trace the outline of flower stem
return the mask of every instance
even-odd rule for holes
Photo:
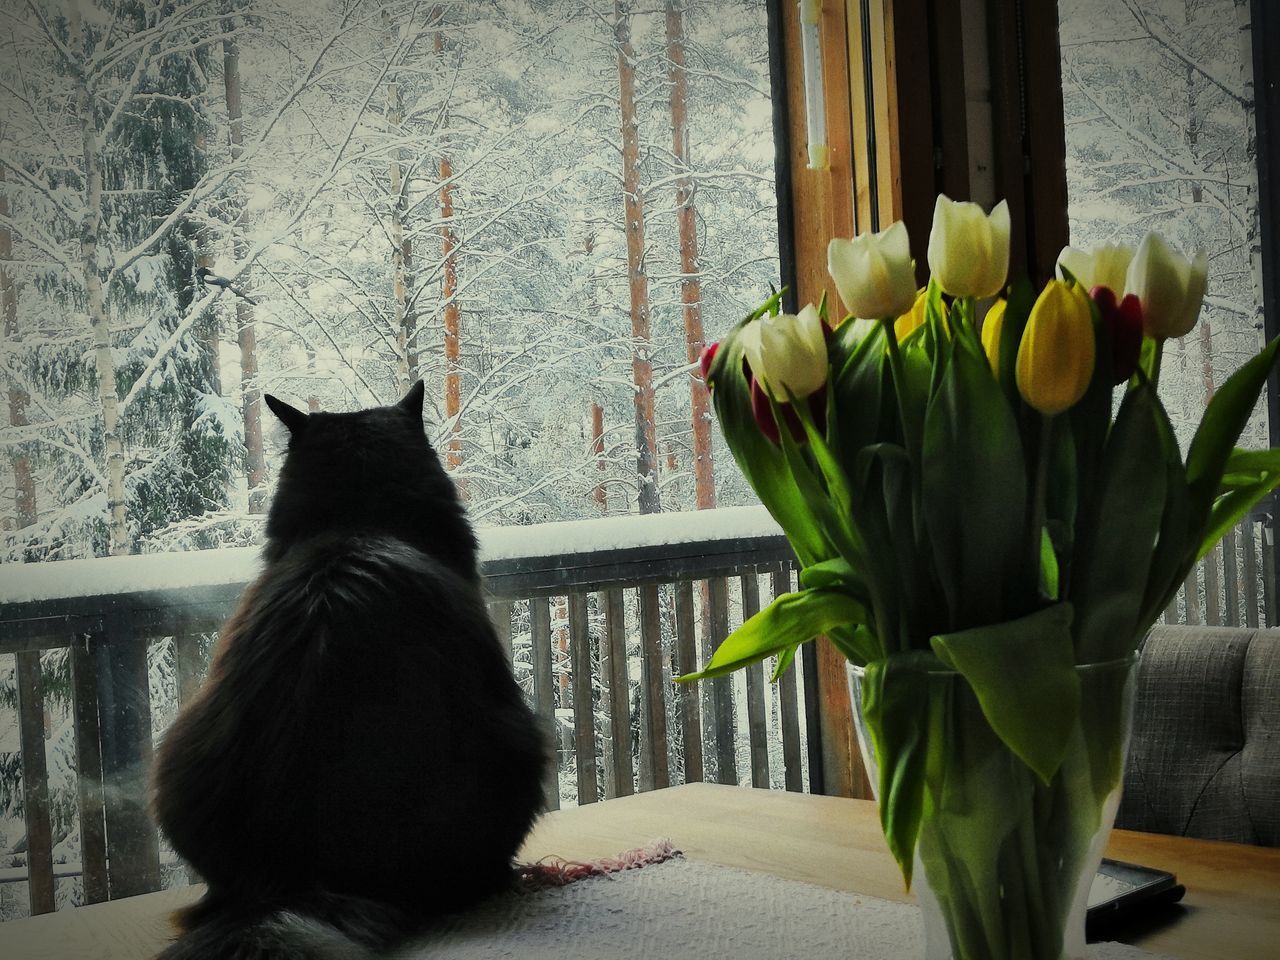
[[[1032,598],[1038,598],[1041,582],[1041,547],[1046,510],[1047,486],[1056,416],[1042,416],[1036,463],[1035,479],[1028,517],[1029,536],[1028,569],[1033,571]]]
[[[892,378],[894,385],[899,417],[902,427],[904,445],[913,464],[919,464],[918,448],[913,437],[905,403],[906,377],[901,354],[895,330],[895,318],[882,318],[882,325],[885,331]]]
[[[1150,368],[1148,372],[1150,381],[1153,388],[1158,386],[1161,369],[1164,346],[1166,341],[1163,339],[1156,339],[1154,342],[1154,348],[1151,357],[1151,361]]]

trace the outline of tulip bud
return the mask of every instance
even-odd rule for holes
[[[704,383],[708,383],[709,373],[716,354],[719,348],[719,341],[705,346],[701,352],[699,360],[701,375]]]
[[[756,378],[752,377],[750,391],[753,418],[761,431],[775,446],[780,445],[779,429],[769,399]],[[808,439],[798,415],[790,403],[779,403],[778,408],[791,435],[797,444],[806,444]],[[825,431],[826,419],[826,390],[821,388],[807,398],[810,413],[818,430]]]
[[[1125,290],[1140,299],[1145,334],[1157,339],[1181,337],[1190,331],[1196,322],[1207,286],[1208,259],[1202,250],[1191,262],[1173,250],[1164,240],[1154,233],[1147,233],[1127,270]]]
[[[940,194],[936,202],[928,249],[928,261],[932,275],[944,292],[954,296],[988,297],[998,294],[1004,286],[1008,274],[1010,219],[1007,202],[1001,201],[988,216],[977,203],[955,202]]]
[[[896,339],[900,342],[917,329],[926,323],[927,288],[920,288],[910,310],[899,317],[896,321],[894,327]],[[949,309],[945,301],[940,301],[943,330],[949,333]]]
[[[1067,246],[1061,252],[1057,261],[1057,277],[1065,280],[1064,267],[1085,290],[1100,287],[1109,288],[1118,297],[1124,294],[1127,270],[1134,256],[1134,247],[1123,245],[1105,244],[1087,251]]]
[[[828,245],[828,269],[843,302],[855,318],[880,319],[898,316],[908,310],[915,298],[916,286],[906,227],[900,220],[879,233],[863,234],[851,240],[835,238]]]
[[[1081,399],[1089,384],[1095,363],[1095,345],[1092,315],[1088,299],[1081,287],[1051,279],[1032,307],[1020,345],[1016,362],[1016,379],[1018,390],[1027,403],[1045,416],[1053,416],[1068,409]]]
[[[1090,296],[1098,307],[1103,324],[1110,336],[1112,367],[1112,385],[1122,383],[1134,374],[1139,364],[1143,334],[1143,320],[1140,302],[1135,295],[1129,294],[1117,303],[1116,295],[1111,288],[1096,285],[1090,292]]]
[[[790,397],[808,397],[824,385],[828,377],[828,361],[824,327],[817,310],[808,304],[796,315],[763,316],[744,327],[741,333],[744,353],[753,374],[775,400],[785,401]]]
[[[1000,343],[1007,302],[1004,298],[996,300],[989,309],[983,321],[981,333],[981,340],[983,348],[993,372],[998,376],[1000,368]]]

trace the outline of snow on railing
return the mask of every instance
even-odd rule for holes
[[[501,571],[527,566],[529,561],[625,553],[634,550],[781,537],[782,531],[763,507],[740,507],[649,515],[632,515],[521,526],[481,527],[477,529],[483,567]],[[213,550],[68,560],[34,564],[7,564],[0,567],[0,605],[40,602],[245,584],[254,578],[262,565],[258,547],[236,547]]]

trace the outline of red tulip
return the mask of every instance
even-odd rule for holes
[[[704,347],[700,356],[700,366],[702,378],[705,384],[708,382],[709,373],[716,354],[719,348],[719,342],[715,342]]]
[[[1091,297],[1097,305],[1105,327],[1110,333],[1113,385],[1121,383],[1130,378],[1138,367],[1143,335],[1143,319],[1141,303],[1135,294],[1127,294],[1117,304],[1116,295],[1109,287],[1095,286],[1090,292]]]
[[[775,445],[780,445],[779,430],[768,397],[753,375],[751,381],[751,400],[753,416],[761,432]],[[809,396],[808,401],[810,413],[818,430],[824,431],[826,422],[826,390],[825,385]],[[799,417],[790,403],[779,403],[782,414],[793,439],[799,444],[807,444],[807,437]]]

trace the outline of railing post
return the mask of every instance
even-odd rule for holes
[[[488,603],[488,611],[500,644],[509,665],[513,664],[512,627],[512,604],[508,600]]]
[[[788,791],[803,792],[804,787],[800,733],[800,716],[796,675],[801,661],[798,655],[778,680],[778,694],[780,701],[780,722],[782,733],[785,786]],[[775,599],[791,590],[790,571],[784,567],[772,572],[772,590]]]
[[[704,682],[708,686],[716,760],[716,782],[734,785],[738,783],[736,763],[735,725],[732,697],[732,679],[728,676],[720,676]],[[713,652],[728,635],[728,593],[726,579],[716,576],[708,581],[711,635],[704,638],[704,658],[709,661]]]
[[[585,593],[578,592],[569,595],[568,608],[572,670],[572,692],[574,705],[576,778],[578,799],[581,805],[598,801],[592,660],[588,616],[588,599]]]
[[[30,910],[32,915],[54,912],[56,908],[52,855],[53,842],[50,821],[48,781],[45,747],[44,701],[42,689],[40,655],[38,651],[15,652],[18,715],[21,750],[22,785],[27,841],[27,864]]]
[[[77,794],[80,824],[83,892],[84,904],[105,902],[109,896],[101,746],[99,740],[97,658],[93,648],[102,642],[101,629],[78,636],[71,646],[71,659],[77,776]]]
[[[1245,618],[1247,627],[1257,628],[1259,624],[1259,617],[1257,568],[1256,517],[1248,514],[1243,521],[1243,542],[1244,551],[1243,564],[1243,572],[1245,603]]]
[[[1225,612],[1225,623],[1229,626],[1236,627],[1240,625],[1239,571],[1237,565],[1237,534],[1238,526],[1233,526],[1227,531],[1222,544]]]
[[[630,683],[626,647],[625,598],[621,589],[610,589],[604,593],[605,609],[605,642],[608,648],[608,683],[611,745],[610,750],[613,776],[612,795],[617,797],[633,795],[634,789],[634,776],[631,750]]]
[[[531,648],[530,652],[533,674],[534,711],[542,724],[554,751],[554,759],[544,786],[548,810],[558,810],[560,806],[559,785],[559,733],[555,716],[554,685],[551,642],[550,615],[547,597],[531,597],[529,602]]]
[[[146,810],[147,783],[152,753],[152,743],[146,641],[136,636],[128,609],[109,612],[105,619],[105,642],[96,645],[98,711],[109,869],[108,880],[109,895],[112,900],[158,890],[160,886],[158,834]]]
[[[1274,514],[1266,514],[1262,519],[1262,548],[1263,594],[1265,621],[1265,626],[1269,628],[1277,626],[1276,599],[1276,544],[1274,534]]]
[[[1202,564],[1204,572],[1205,594],[1205,624],[1212,626],[1219,626],[1223,624],[1219,599],[1219,588],[1218,557],[1221,549],[1216,546],[1203,558]]]
[[[768,788],[770,783],[765,706],[765,688],[764,665],[761,661],[748,666],[745,671],[749,746],[752,786],[756,788]],[[758,574],[754,569],[740,577],[742,597],[742,616],[744,621],[755,615],[760,609]]]
[[[183,707],[194,697],[199,688],[206,669],[206,663],[201,654],[202,635],[186,633],[174,637],[175,668],[178,690],[178,704]]]
[[[641,698],[640,702],[641,728],[641,790],[660,789],[669,786],[666,706],[659,595],[658,584],[646,584],[639,587],[641,646]]]
[[[704,780],[703,743],[697,684],[680,684],[676,691],[683,738],[685,782],[697,782]],[[695,621],[693,586],[690,580],[680,580],[675,585],[676,629],[676,669],[680,675],[696,672]]]

